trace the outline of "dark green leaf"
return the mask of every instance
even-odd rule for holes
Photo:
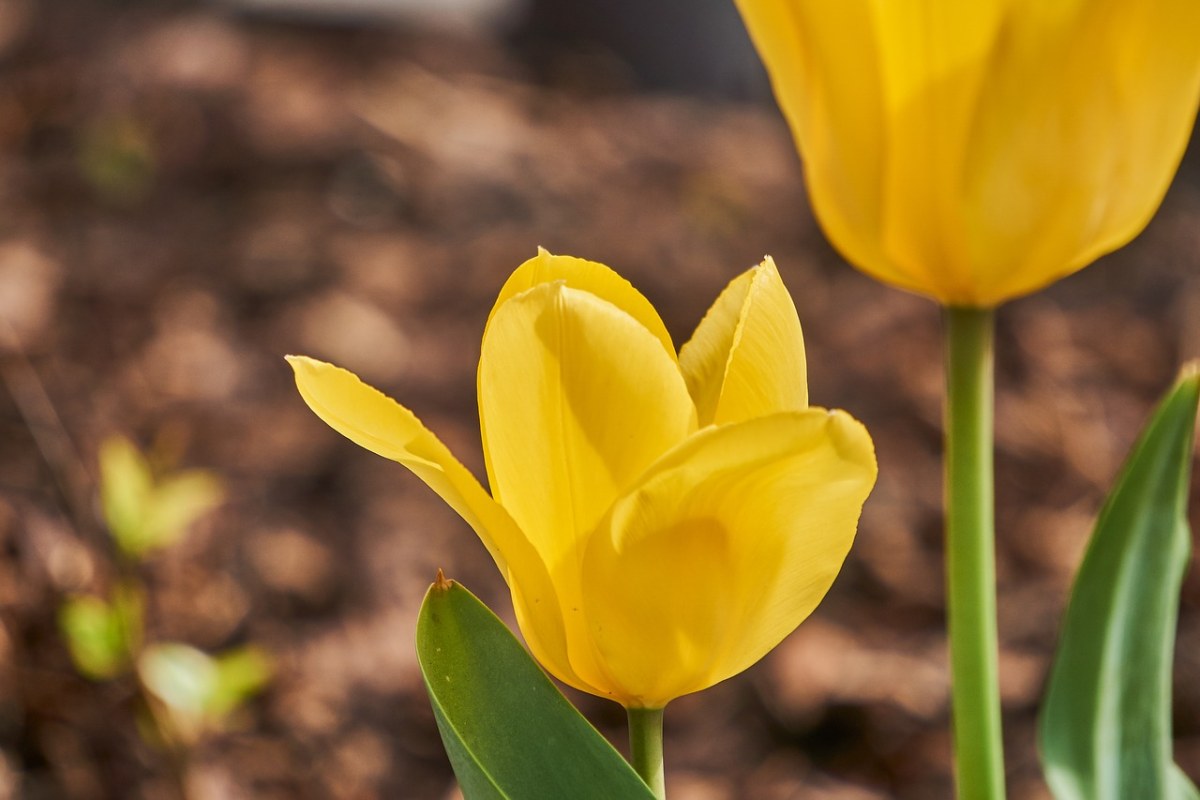
[[[417,633],[418,656],[442,738],[466,800],[563,800],[654,800],[650,790],[605,739],[563,697],[501,621],[461,585],[440,581],[429,590],[420,614]]]
[[[1197,406],[1200,399],[1200,374],[1192,367],[1163,401],[1141,436],[1099,518],[1072,592],[1040,722],[1042,758],[1048,782],[1057,800],[1183,800],[1196,797],[1194,789],[1173,764],[1171,728],[1171,673],[1180,586],[1190,555],[1190,532],[1185,517]]]

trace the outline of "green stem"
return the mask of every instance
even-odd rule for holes
[[[665,787],[663,753],[663,709],[627,708],[630,742],[631,764],[659,800],[666,800]]]
[[[992,309],[952,308],[945,309],[947,388],[946,431],[945,435],[947,600],[952,677],[953,718],[957,791],[960,800],[999,800],[1005,796],[1003,753],[999,692],[994,539],[993,457],[993,368],[992,351],[994,316]]]

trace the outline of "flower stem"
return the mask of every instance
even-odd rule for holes
[[[650,788],[656,798],[666,800],[665,787],[663,753],[663,709],[627,708],[630,744],[631,762],[634,769]]]
[[[1005,796],[1003,752],[998,678],[993,477],[993,345],[994,315],[992,309],[954,308],[945,309],[947,392],[945,447],[945,472],[947,591],[948,621],[952,676],[953,718],[957,795],[962,800],[999,800]]]

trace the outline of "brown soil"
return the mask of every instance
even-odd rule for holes
[[[412,476],[336,437],[302,405],[281,355],[298,351],[338,362],[407,403],[481,474],[473,374],[482,325],[499,285],[538,245],[616,266],[656,304],[679,343],[729,278],[771,252],[793,293],[805,328],[813,402],[848,409],[873,432],[882,470],[849,562],[820,611],[762,663],[718,688],[676,702],[668,714],[668,766],[673,800],[931,798],[950,797],[939,474],[941,379],[938,312],[933,303],[880,286],[846,266],[824,242],[807,208],[797,156],[774,109],[632,92],[578,64],[536,81],[506,47],[486,39],[298,26],[111,2],[0,2],[0,314],[9,323],[0,351],[0,798],[170,798],[163,765],[133,729],[129,683],[93,684],[75,675],[55,627],[55,608],[65,594],[99,588],[113,578],[94,499],[94,453],[106,434],[124,431],[162,456],[222,473],[232,495],[221,511],[148,566],[153,634],[213,649],[253,641],[274,652],[280,673],[270,689],[199,753],[191,771],[196,798],[451,798],[455,790],[414,661],[413,628],[421,597],[439,566],[508,615],[505,587],[472,533]],[[1033,722],[1068,585],[1099,503],[1146,414],[1184,360],[1200,354],[1200,166],[1193,157],[1149,231],[1129,248],[1000,314],[997,398],[1002,677],[1013,798],[1046,798],[1034,750]],[[1183,594],[1176,687],[1178,759],[1195,776],[1200,764],[1200,582],[1192,575]],[[618,742],[623,716],[615,706],[571,695]]]

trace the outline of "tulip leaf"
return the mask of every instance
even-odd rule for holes
[[[1197,406],[1200,401],[1200,371],[1191,367],[1161,403],[1137,443],[1099,517],[1072,592],[1040,720],[1041,753],[1047,780],[1057,800],[1119,800],[1126,798],[1197,799],[1196,789],[1173,763],[1171,724],[1171,672],[1180,588],[1192,549],[1186,511]]]
[[[549,680],[505,625],[463,586],[439,577],[424,600],[417,627],[418,656],[442,739],[466,800],[537,800],[569,797],[573,800],[653,800],[653,794],[615,749],[584,719]]]
[[[1174,784],[1172,789],[1175,793],[1173,796],[1174,800],[1200,800],[1200,792],[1192,781],[1176,766],[1173,767],[1171,780]]]

